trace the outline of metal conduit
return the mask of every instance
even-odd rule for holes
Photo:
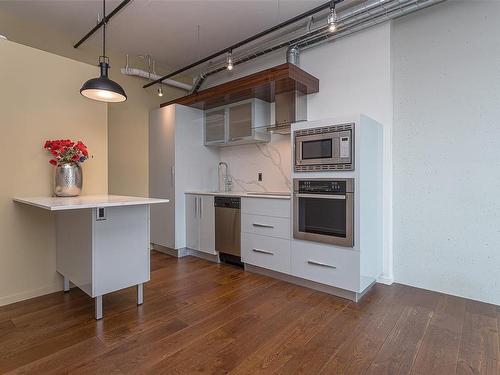
[[[327,30],[327,26],[323,25],[295,38],[264,49],[243,57],[233,62],[234,66],[247,62],[261,56],[286,47],[296,45],[301,49],[308,49],[318,45],[326,41],[338,39],[379,24],[414,12],[447,0],[371,0],[339,14],[339,32],[332,33]],[[226,66],[222,66],[205,73],[207,77],[225,70]]]
[[[332,41],[352,34],[386,22],[412,13],[442,2],[447,0],[414,0],[412,1],[408,1],[400,7],[396,8],[367,20],[351,25],[345,29],[336,34],[326,34],[313,39],[309,39],[298,45],[301,50],[312,48],[327,41]]]

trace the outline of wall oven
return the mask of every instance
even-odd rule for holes
[[[354,247],[354,178],[344,179],[294,179],[293,206],[293,237],[298,239],[331,244],[347,247]]]
[[[354,170],[353,144],[354,136],[354,123],[335,125],[331,126],[298,130],[294,132],[295,146],[295,172],[319,171],[340,170]]]

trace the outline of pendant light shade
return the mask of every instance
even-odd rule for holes
[[[107,102],[122,102],[128,99],[124,90],[119,84],[108,78],[108,73],[109,65],[107,61],[102,60],[99,64],[101,73],[99,78],[94,78],[85,82],[80,90],[81,94],[86,97],[95,100]]]
[[[127,96],[121,85],[108,78],[109,60],[105,52],[106,40],[106,23],[107,21],[105,9],[105,0],[103,0],[103,54],[99,57],[100,77],[91,79],[84,83],[80,90],[81,95],[94,100],[106,102],[122,102],[127,100]]]

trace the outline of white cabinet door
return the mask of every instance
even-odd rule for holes
[[[199,250],[200,232],[200,222],[199,218],[200,206],[199,208],[200,197],[196,195],[191,195],[187,194],[185,200],[186,198],[186,247],[195,250]]]
[[[200,212],[199,216],[200,220],[199,229],[199,250],[211,254],[216,254],[215,247],[215,219],[214,196],[199,196],[199,204]]]
[[[175,232],[175,201],[174,178],[173,172],[174,164],[175,114],[174,107],[167,107],[151,111],[149,121],[149,197],[156,198],[165,198],[170,200],[169,204],[151,205],[150,214],[150,241],[155,244],[167,247],[172,249],[176,247]]]

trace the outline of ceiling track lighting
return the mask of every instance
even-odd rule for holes
[[[160,86],[157,91],[158,96],[161,97],[164,95],[162,86],[160,84]]]
[[[330,32],[334,32],[337,30],[337,26],[338,20],[336,11],[335,6],[335,1],[331,1],[330,6],[330,13],[327,18],[328,28]]]
[[[227,62],[226,66],[227,70],[231,71],[234,68],[232,56],[232,51],[229,51],[227,55]]]
[[[107,20],[106,15],[105,0],[103,0],[103,41],[102,45],[103,49],[103,53],[99,58],[100,76],[89,80],[84,83],[80,90],[80,93],[87,98],[99,101],[108,102],[122,102],[127,100],[127,96],[121,85],[108,78],[109,63],[109,59],[106,55],[106,26]]]

